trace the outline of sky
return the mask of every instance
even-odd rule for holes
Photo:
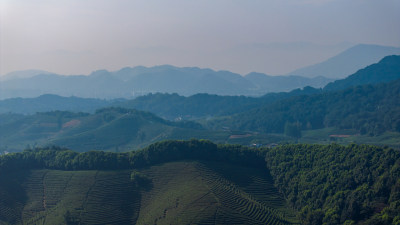
[[[93,71],[103,69],[114,71],[127,66],[151,66],[169,64],[181,67],[192,66],[217,70],[227,70],[244,75],[251,72],[260,72],[272,75],[286,74],[296,69],[323,61],[354,45],[361,43],[400,47],[400,0],[167,0],[0,0],[0,75],[13,71],[31,69],[39,69],[61,74],[88,74]]]

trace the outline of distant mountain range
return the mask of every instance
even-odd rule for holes
[[[258,73],[252,73],[246,76],[242,76],[238,74],[227,71],[214,71],[210,69],[203,69],[192,67],[179,68],[172,66],[166,65],[148,68],[140,66],[132,68],[128,67],[115,72],[111,72],[104,70],[95,71],[88,76],[79,75],[73,76],[66,76],[48,73],[35,75],[32,76],[32,72],[20,72],[7,75],[7,79],[1,82],[0,99],[20,97],[36,97],[45,94],[54,94],[67,97],[74,96],[88,98],[113,99],[114,98],[131,98],[150,93],[177,93],[180,95],[187,96],[201,93],[205,93],[223,95],[244,95],[259,96],[271,92],[278,92],[287,91],[308,86],[319,88],[333,80],[321,77],[313,78],[308,78],[297,76],[270,76]]]
[[[66,76],[39,70],[18,71],[7,74],[0,78],[0,99],[20,97],[29,98],[35,97],[45,94],[53,94],[67,97],[74,96],[86,98],[111,99],[118,98],[132,98],[151,93],[176,93],[183,96],[188,96],[200,93],[235,96],[235,95],[258,96],[273,92],[285,92],[308,86],[316,88],[321,88],[335,79],[339,79],[354,73],[358,70],[378,61],[387,55],[400,54],[400,48],[371,45],[357,45],[324,62],[297,70],[286,76],[271,76],[261,73],[251,73],[244,76],[227,71],[216,71],[209,69],[203,69],[195,67],[185,67],[181,68],[168,65],[149,67],[138,66],[134,67],[128,67],[112,72],[104,70],[95,71],[89,75],[74,75]]]
[[[130,100],[122,99],[106,100],[72,97],[63,97],[55,95],[46,94],[36,98],[13,98],[4,100],[0,100],[0,113],[6,113],[33,114],[37,112],[44,112],[58,110],[63,110],[75,112],[87,112],[92,113],[97,109],[110,106],[136,109],[151,112],[165,119],[172,120],[178,119],[187,120],[229,115],[246,111],[281,100],[296,96],[318,94],[328,91],[342,90],[349,87],[366,84],[375,84],[400,79],[400,56],[387,56],[378,63],[369,66],[344,79],[331,82],[322,89],[318,89],[310,87],[306,87],[302,89],[296,89],[290,92],[269,93],[259,97],[233,96],[222,96],[207,94],[197,94],[187,97],[176,94],[164,94],[160,93],[141,96]],[[263,75],[252,73],[251,77],[262,77]]]
[[[327,60],[317,64],[298,69],[288,74],[310,77],[324,76],[333,79],[337,79],[344,78],[349,75],[355,73],[356,71],[369,65],[377,62],[386,56],[391,55],[400,55],[400,47],[393,47],[374,45],[360,44],[348,49],[341,53]]]

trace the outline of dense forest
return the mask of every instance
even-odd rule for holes
[[[306,96],[299,96],[276,102],[276,103],[233,116],[209,122],[209,126],[215,128],[227,126],[233,129],[256,131],[268,133],[284,133],[285,124],[300,124],[299,128],[302,130],[309,129],[316,129],[328,127],[335,127],[343,129],[357,129],[361,134],[378,135],[386,131],[395,131],[400,132],[400,81],[394,81],[386,84],[356,86],[342,91],[321,93],[316,95]]]
[[[331,145],[288,145],[270,149],[266,153],[266,161],[276,185],[290,203],[299,213],[301,221],[305,224],[353,224],[361,222],[365,224],[400,224],[400,152],[396,150],[365,145],[357,145],[341,146],[333,144]]]
[[[184,160],[199,160],[262,168],[270,172],[276,185],[292,207],[297,210],[299,219],[305,224],[355,224],[361,222],[365,224],[400,224],[400,218],[398,214],[400,208],[400,152],[396,150],[365,145],[356,145],[342,146],[334,144],[328,145],[286,145],[275,148],[250,148],[237,145],[216,145],[208,141],[190,140],[192,141],[167,141],[156,143],[136,152],[118,153],[95,151],[79,153],[65,149],[55,147],[43,149],[25,150],[24,152],[5,155],[0,157],[0,175],[12,171],[34,169],[82,170],[109,170],[134,169],[154,166],[163,163]]]

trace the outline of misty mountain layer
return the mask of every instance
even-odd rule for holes
[[[187,96],[202,93],[225,95],[245,95],[258,96],[266,93],[288,91],[307,86],[318,87],[322,87],[332,80],[323,77],[311,78],[306,78],[298,76],[270,76],[258,73],[252,73],[246,76],[242,76],[238,74],[227,71],[214,71],[210,69],[190,68],[182,68],[166,65],[148,68],[144,67],[124,68],[115,72],[111,72],[104,70],[96,71],[87,76],[80,75],[72,76],[66,76],[55,74],[40,74],[32,77],[22,78],[15,73],[15,79],[8,77],[6,81],[1,82],[1,92],[0,99],[20,97],[36,97],[45,94],[54,94],[67,97],[72,96],[91,98],[111,99],[116,98],[131,98],[150,93],[176,93],[180,95]]]

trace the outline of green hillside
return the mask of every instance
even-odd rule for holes
[[[113,171],[69,171],[47,170],[32,170],[15,172],[1,177],[2,182],[17,177],[14,183],[20,191],[10,196],[10,190],[1,190],[1,197],[10,201],[15,201],[17,196],[24,193],[24,198],[15,202],[16,207],[11,207],[5,204],[1,204],[1,221],[13,224],[79,224],[153,224],[289,224],[296,221],[294,212],[288,208],[284,199],[274,186],[270,176],[262,170],[223,163],[212,163],[197,161],[185,161],[162,164],[141,170],[135,170],[147,178],[150,183],[137,186],[130,178],[131,170]],[[235,178],[230,174],[235,171]]]
[[[297,222],[295,212],[288,207],[284,198],[273,185],[273,179],[262,165],[263,159],[261,152],[238,146],[217,146],[209,142],[193,140],[189,142],[164,142],[153,145],[138,152],[124,153],[106,153],[98,152],[78,153],[60,149],[47,149],[12,154],[0,157],[0,223],[9,224],[291,224]],[[67,171],[68,167],[75,170]]]
[[[293,223],[312,224],[398,224],[400,220],[398,213],[400,209],[400,152],[396,150],[365,145],[286,145],[271,149],[257,149],[234,145],[216,145],[207,141],[166,141],[153,144],[139,151],[123,153],[115,153],[96,151],[80,153],[60,148],[38,149],[0,156],[0,224],[289,224]]]

